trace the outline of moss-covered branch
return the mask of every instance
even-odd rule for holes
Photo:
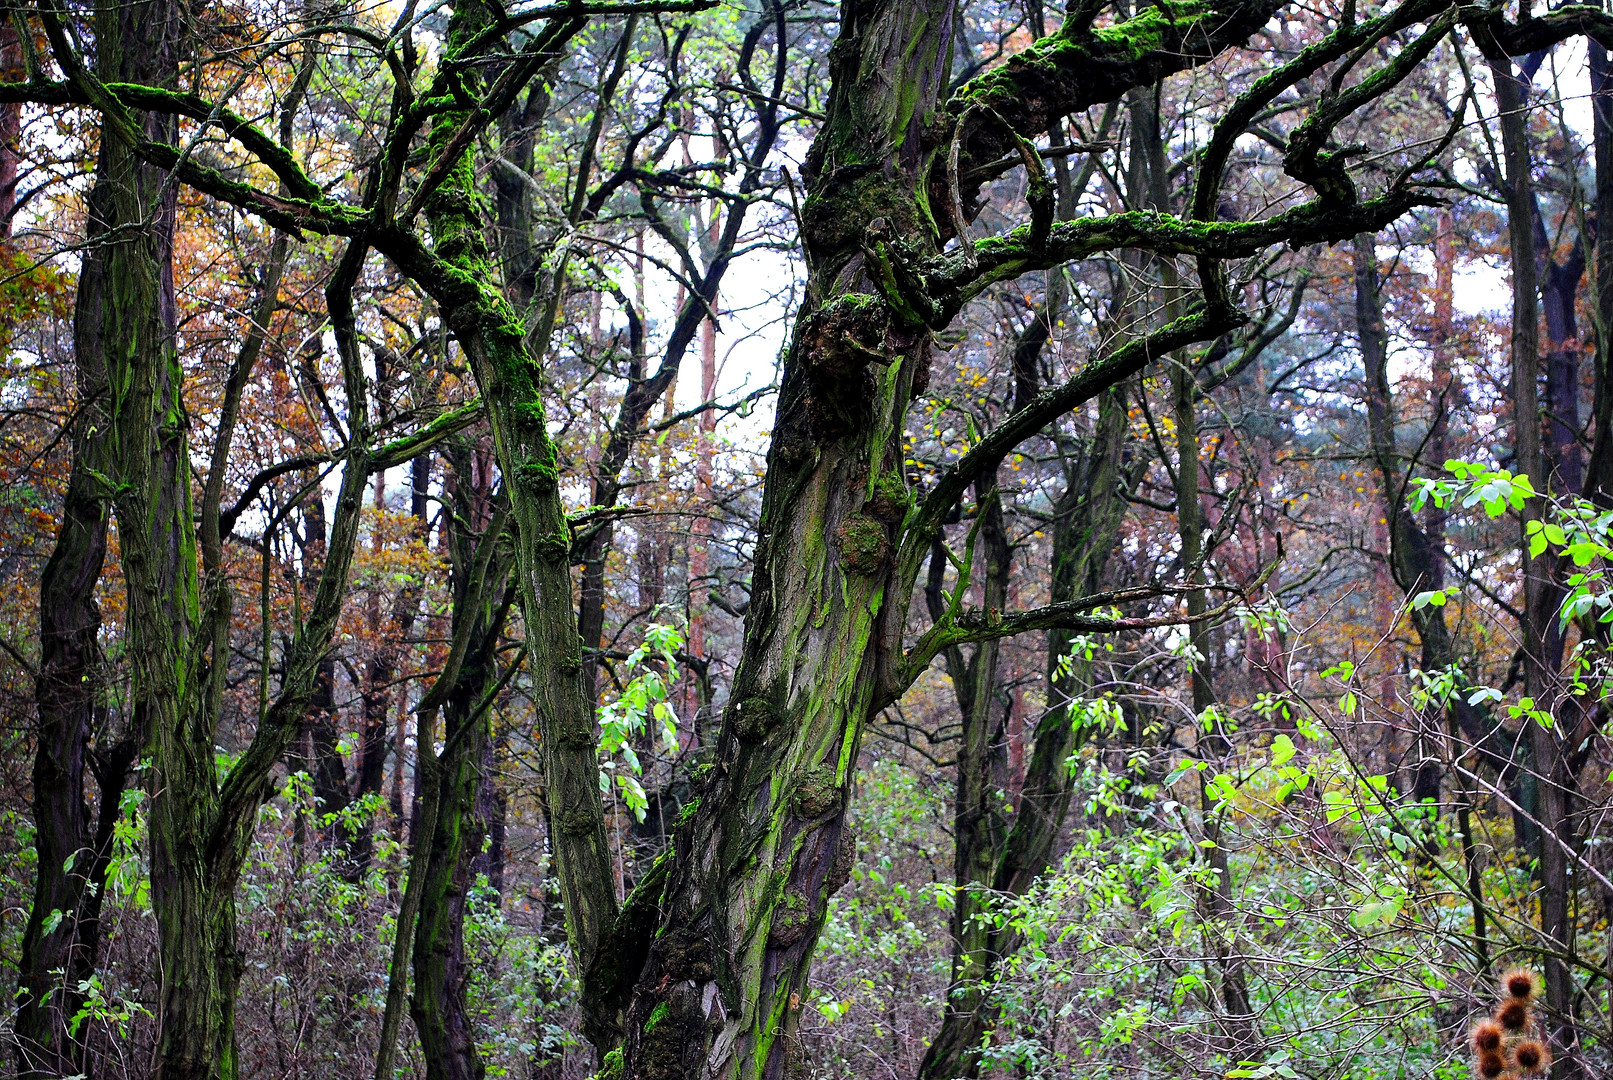
[[[1201,311],[1191,313],[1084,366],[1066,382],[1044,390],[1023,407],[1011,414],[964,454],[940,479],[908,521],[900,566],[917,568],[944,516],[979,475],[993,467],[1018,444],[1070,410],[1143,370],[1150,362],[1176,349],[1214,338],[1238,325],[1239,316],[1230,310]]]
[[[1436,15],[1448,8],[1448,0],[1411,0],[1370,20],[1342,25],[1322,40],[1308,46],[1290,61],[1261,77],[1238,99],[1217,124],[1209,144],[1200,155],[1191,216],[1202,221],[1214,220],[1227,161],[1238,138],[1243,135],[1256,116],[1282,93],[1347,53]]]
[[[992,641],[1021,634],[1054,629],[1084,633],[1107,633],[1204,623],[1226,616],[1264,586],[1282,560],[1280,548],[1276,558],[1267,564],[1255,580],[1246,586],[1211,586],[1234,594],[1222,604],[1201,611],[1137,617],[1093,615],[1094,610],[1127,602],[1169,595],[1180,595],[1203,591],[1204,585],[1193,589],[1169,586],[1130,589],[1096,594],[1021,611],[1005,612],[992,609],[966,608],[935,623],[906,654],[900,667],[904,681],[901,685],[884,688],[888,697],[877,700],[878,709],[893,703],[943,650],[964,644]]]
[[[1062,116],[1116,100],[1135,87],[1152,85],[1168,75],[1203,64],[1258,31],[1282,5],[1281,0],[1236,0],[1212,4],[1199,0],[1162,0],[1130,19],[1111,26],[1092,28],[1090,15],[1073,14],[1064,27],[960,88],[945,107],[948,115],[965,129],[958,133],[960,172],[992,162],[1014,149],[1016,136],[1036,137]],[[975,204],[980,182],[959,185],[966,210]],[[931,176],[932,201],[944,200],[944,178]]]
[[[1416,206],[1435,205],[1432,198],[1413,191],[1391,191],[1382,196],[1352,205],[1323,197],[1263,220],[1242,222],[1184,220],[1169,214],[1143,210],[1066,222],[1055,225],[1044,242],[1037,244],[1032,224],[1023,225],[1004,235],[980,240],[972,246],[972,259],[953,253],[920,264],[911,271],[934,313],[932,326],[943,326],[968,302],[994,283],[1108,252],[1126,249],[1144,250],[1159,255],[1186,255],[1223,259],[1249,257],[1278,244],[1301,245],[1342,242],[1361,230],[1378,231]]]

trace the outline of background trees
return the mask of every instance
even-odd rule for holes
[[[1379,7],[817,3],[182,7],[151,3],[9,8],[0,46],[0,187],[6,213],[3,573],[8,960],[12,1057],[23,1074],[612,1075],[1453,1075],[1467,1068],[1462,1032],[1507,963],[1538,964],[1559,1075],[1605,1069],[1609,872],[1601,853],[1608,470],[1606,239],[1595,224],[1613,189],[1602,12],[1456,9],[1423,0]]]

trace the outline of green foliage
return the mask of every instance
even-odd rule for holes
[[[607,797],[611,794],[613,775],[623,801],[637,820],[644,821],[649,801],[640,780],[645,768],[638,752],[652,728],[665,752],[675,755],[678,749],[678,718],[668,699],[668,688],[679,679],[675,656],[684,643],[681,629],[667,624],[653,623],[646,628],[643,642],[628,655],[624,670],[632,675],[616,696],[599,707],[601,769],[600,788]]]

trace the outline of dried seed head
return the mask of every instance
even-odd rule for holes
[[[1474,1050],[1481,1054],[1499,1052],[1503,1037],[1502,1029],[1497,1023],[1491,1020],[1485,1020],[1478,1024],[1473,1030],[1471,1039]]]
[[[1521,1031],[1527,1027],[1529,1022],[1529,1008],[1524,1002],[1514,999],[1501,1006],[1495,1014],[1495,1018],[1504,1029],[1515,1032]]]
[[[1513,999],[1527,1003],[1533,1000],[1537,991],[1538,980],[1536,974],[1527,968],[1516,967],[1509,970],[1502,976],[1501,985],[1505,993]]]
[[[1496,1080],[1505,1069],[1505,1062],[1499,1054],[1487,1053],[1480,1056],[1477,1063],[1477,1069],[1479,1076],[1485,1080]]]
[[[1544,1043],[1533,1039],[1520,1042],[1514,1049],[1513,1056],[1518,1069],[1526,1075],[1538,1075],[1544,1072],[1550,1063],[1550,1052]]]

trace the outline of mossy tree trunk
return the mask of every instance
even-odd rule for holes
[[[22,945],[16,1036],[21,1076],[64,1076],[89,1071],[82,1041],[88,1026],[75,1038],[68,1030],[85,999],[79,985],[95,974],[100,942],[99,915],[113,832],[132,767],[142,747],[149,710],[137,697],[131,711],[108,708],[98,641],[100,615],[95,593],[107,552],[110,500],[126,453],[148,453],[164,465],[174,462],[172,446],[156,451],[136,445],[127,405],[154,391],[170,410],[176,383],[171,367],[175,318],[172,275],[174,191],[164,189],[165,172],[142,161],[124,143],[104,138],[89,199],[84,255],[74,315],[74,346],[81,404],[72,433],[73,460],[56,545],[42,575],[40,591],[41,659],[36,688],[38,723],[33,786],[38,865],[34,899]],[[123,4],[101,8],[95,23],[98,74],[102,79],[171,86],[177,76],[181,40],[177,4],[158,0],[137,11]],[[172,140],[175,118],[147,113],[134,121],[152,139]],[[86,768],[98,780],[97,807],[86,803]],[[181,488],[169,480],[162,497],[172,507]],[[138,532],[143,522],[119,517],[122,531]],[[161,387],[131,385],[157,371]]]
[[[618,914],[568,562],[573,544],[540,397],[542,357],[556,308],[543,309],[533,342],[497,285],[479,214],[473,143],[584,24],[584,11],[552,17],[472,107],[487,69],[465,53],[496,13],[476,0],[455,5],[429,102],[396,88],[393,137],[377,161],[363,210],[334,203],[253,128],[234,128],[298,195],[294,202],[219,179],[164,144],[140,149],[214,197],[248,206],[275,225],[361,236],[429,291],[465,353],[485,397],[517,536],[517,572],[568,933],[583,973],[586,1032],[601,1049],[616,1042],[618,1009],[628,1008],[620,1065],[633,1076],[781,1076],[791,1055],[807,969],[829,894],[845,879],[854,850],[843,821],[862,726],[950,645],[1048,629],[1123,629],[1139,621],[1096,619],[1078,602],[1021,612],[975,611],[955,589],[944,620],[908,649],[902,637],[914,583],[947,512],[1013,446],[1172,351],[1231,330],[1239,320],[1220,276],[1203,274],[1207,303],[1049,388],[966,451],[915,506],[901,466],[905,410],[928,376],[930,337],[991,283],[1125,246],[1199,256],[1206,267],[1283,243],[1331,241],[1390,221],[1423,198],[1404,186],[1359,204],[1339,161],[1317,157],[1329,127],[1383,84],[1342,95],[1291,153],[1290,172],[1330,197],[1255,222],[1133,214],[1053,225],[1050,189],[1030,142],[1054,120],[1209,59],[1258,30],[1279,6],[1274,0],[1170,0],[1114,27],[1093,28],[1097,6],[1075,10],[1063,29],[969,84],[943,107],[956,9],[947,0],[851,2],[843,7],[827,114],[808,160],[802,222],[809,284],[786,365],[769,462],[745,647],[699,808]],[[157,766],[177,794],[153,823],[160,858],[210,850],[208,886],[186,877],[163,921],[184,915],[203,941],[224,942],[229,890],[272,767],[295,729],[328,634],[322,604],[338,607],[346,522],[363,494],[359,455],[349,457],[324,576],[304,636],[293,645],[283,696],[216,795],[209,793],[208,728],[178,704],[174,685],[156,683]],[[941,252],[978,207],[980,183],[1014,149],[1032,172],[1029,221],[1010,235]],[[210,1044],[224,1059],[222,994],[198,983],[205,1007],[164,1015],[165,1042]],[[46,28],[68,78],[53,99],[90,101],[124,139],[114,94],[83,73],[59,24]],[[352,403],[364,400],[363,378],[341,286],[328,291]],[[140,670],[195,694],[205,665],[169,646]],[[410,138],[429,122],[428,167],[402,219],[394,218]],[[207,613],[227,610],[227,591],[210,589],[201,604],[179,583],[180,599]],[[166,595],[126,551],[131,591]],[[424,210],[434,240],[430,250],[407,227],[414,210]],[[204,102],[169,96],[188,115],[211,115]],[[214,967],[229,968],[234,946],[215,950]],[[117,93],[151,101],[139,87]]]
[[[1516,471],[1527,474],[1543,493],[1549,485],[1541,433],[1538,251],[1535,246],[1535,203],[1527,115],[1528,84],[1507,56],[1489,48],[1505,165],[1512,288],[1511,383]],[[1575,784],[1563,745],[1565,723],[1547,726],[1530,722],[1531,770],[1538,786],[1540,919],[1547,1004],[1553,1015],[1550,1034],[1558,1061],[1553,1074],[1565,1077],[1581,1076],[1577,1030],[1574,1018],[1576,991],[1571,973],[1562,956],[1574,952],[1574,925],[1569,913],[1570,853],[1575,837],[1569,808]],[[1559,672],[1564,641],[1556,617],[1562,591],[1553,576],[1554,557],[1529,558],[1527,525],[1542,518],[1541,499],[1529,499],[1520,513],[1520,546],[1523,576],[1522,647],[1525,690],[1537,709],[1561,716],[1562,691]]]
[[[497,511],[479,535],[471,530],[478,516],[470,506],[469,454],[460,454],[456,461],[455,508],[450,524],[453,643],[448,664],[420,710],[423,715],[441,713],[444,723],[442,752],[422,746],[422,766],[434,771],[430,793],[436,805],[419,819],[431,832],[419,849],[424,857],[410,872],[423,875],[413,941],[414,986],[410,1004],[429,1080],[479,1080],[485,1074],[466,1001],[467,968],[464,935],[465,908],[475,883],[476,867],[489,828],[483,795],[491,783],[486,773],[491,706],[500,681],[499,639],[514,600],[511,578],[513,551],[506,529],[509,514]],[[423,737],[435,741],[435,732],[426,729]]]
[[[826,120],[808,159],[809,191],[802,218],[809,269],[807,297],[786,364],[771,447],[744,646],[716,750],[714,770],[690,821],[677,833],[656,936],[637,979],[628,1014],[622,1075],[642,1078],[782,1076],[800,1055],[796,1034],[809,963],[829,896],[847,879],[855,848],[844,818],[863,725],[874,707],[891,640],[899,644],[907,593],[894,583],[896,529],[909,509],[902,457],[903,421],[915,386],[928,376],[930,338],[925,327],[904,322],[878,296],[862,251],[865,228],[910,238],[930,253],[939,246],[923,187],[938,148],[925,137],[948,81],[955,9],[950,1],[847,4],[831,63],[833,81]],[[653,874],[641,888],[662,884]]]
[[[404,268],[432,293],[466,356],[485,400],[515,531],[518,593],[526,636],[544,772],[545,795],[553,814],[552,845],[575,963],[584,974],[602,960],[597,947],[617,914],[613,870],[598,779],[597,726],[582,676],[582,655],[570,572],[571,532],[559,491],[556,451],[545,427],[540,356],[528,347],[526,326],[499,287],[477,204],[480,199],[470,146],[453,146],[454,131],[470,119],[469,111],[442,113],[433,122],[430,140],[433,155],[449,155],[447,172],[424,206],[435,244],[430,252],[406,242],[392,252]],[[485,4],[472,0],[455,5],[446,38],[451,52],[472,44],[494,14]],[[527,82],[583,24],[581,18],[550,24],[545,37],[518,62],[527,66]],[[607,1048],[617,1041],[615,1012],[592,1001],[585,981],[584,1032],[597,1047]],[[472,96],[482,89],[474,65],[456,76]]]
[[[958,307],[939,289],[914,288],[916,268],[947,266],[963,279],[983,273],[971,254],[932,259],[971,212],[977,191],[949,180],[949,142],[963,161],[993,159],[1065,112],[1108,100],[1213,53],[1257,27],[1269,9],[1239,8],[1168,23],[1155,11],[1097,35],[1078,19],[1010,64],[974,81],[942,109],[955,9],[949,4],[846,4],[832,57],[829,109],[807,161],[803,235],[809,270],[806,297],[786,363],[770,453],[744,648],[711,770],[695,811],[675,836],[670,867],[648,877],[623,913],[632,922],[641,903],[654,903],[659,917],[629,1007],[620,1069],[631,1077],[777,1077],[789,1074],[811,954],[830,895],[845,879],[855,850],[845,827],[845,807],[863,725],[948,644],[983,641],[1021,630],[1088,626],[1069,605],[1015,618],[961,609],[962,587],[950,596],[946,618],[906,652],[901,634],[918,569],[936,541],[941,515],[1011,447],[1066,411],[1120,383],[1165,349],[1217,335],[1226,316],[1193,317],[1095,362],[1075,380],[1043,392],[967,455],[916,507],[901,469],[900,444],[908,403],[927,381],[931,330],[947,324]],[[1046,182],[1033,178],[1024,253],[1004,260],[1033,270],[1053,213]],[[1019,856],[1034,854],[1029,834],[1013,847]]]

